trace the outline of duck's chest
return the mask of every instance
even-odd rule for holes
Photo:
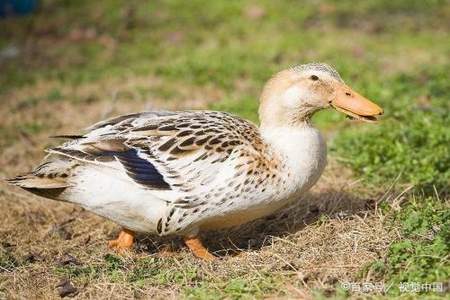
[[[325,168],[326,162],[326,145],[323,138],[317,130],[313,130],[291,135],[292,139],[284,139],[279,135],[274,138],[281,149],[276,148],[273,140],[270,145],[274,147],[273,151],[267,155],[265,165],[269,165],[271,160],[275,161],[276,168],[268,168],[261,170],[255,178],[241,178],[243,188],[236,192],[225,191],[225,195],[231,195],[231,197],[226,197],[216,203],[219,209],[215,210],[213,215],[206,217],[201,227],[209,229],[217,229],[242,224],[261,217],[266,216],[276,211],[292,201],[296,200],[316,183]]]
[[[263,139],[267,147],[262,154],[245,156],[240,160],[236,161],[238,168],[230,166],[217,176],[221,181],[204,195],[208,198],[199,220],[200,227],[204,229],[217,229],[242,224],[261,217],[269,215],[284,206],[289,202],[297,199],[318,180],[326,164],[326,146],[324,140],[318,131],[312,128],[291,131],[285,130],[264,131]]]
[[[312,128],[301,129],[292,131],[282,130],[264,131],[263,137],[267,146],[263,153],[253,157],[249,156],[236,163],[242,168],[225,173],[234,175],[228,180],[222,180],[216,189],[210,193],[217,195],[212,202],[223,211],[235,210],[240,212],[249,210],[263,215],[269,213],[288,202],[295,199],[314,185],[324,170],[326,163],[326,143],[318,131]],[[217,176],[223,179],[227,176]]]
[[[281,184],[276,186],[275,189],[282,189],[277,191],[280,197],[295,196],[306,191],[314,185],[321,175],[326,165],[326,143],[319,131],[311,127],[305,127],[303,128],[289,128],[268,130],[264,133],[264,137],[273,149],[274,153],[282,163],[277,171],[277,176],[281,178]]]

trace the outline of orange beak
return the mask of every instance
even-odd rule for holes
[[[367,122],[373,122],[377,121],[377,116],[382,115],[384,110],[376,104],[372,102],[366,98],[357,93],[350,88],[344,84],[336,84],[335,89],[336,95],[335,99],[331,101],[331,106],[337,110],[342,112],[354,119],[361,120]]]

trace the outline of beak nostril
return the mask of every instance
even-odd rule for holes
[[[349,92],[344,93],[348,96],[351,96],[351,93]]]

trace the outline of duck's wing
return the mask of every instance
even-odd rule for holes
[[[195,199],[190,200],[189,195],[197,195],[211,186],[215,180],[220,180],[218,176],[224,168],[236,165],[238,160],[242,160],[242,151],[246,152],[246,157],[251,151],[258,153],[258,148],[262,145],[257,128],[251,123],[226,113],[206,111],[188,111],[186,112],[147,112],[122,116],[104,121],[91,126],[86,134],[78,136],[62,145],[48,150],[51,153],[66,156],[90,164],[96,164],[108,167],[122,168],[130,178],[144,188],[152,190],[173,191],[181,197],[164,200],[169,201],[177,201],[176,205],[187,207],[196,206]],[[239,172],[238,168],[233,168],[232,172]]]

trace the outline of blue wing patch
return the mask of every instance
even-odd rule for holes
[[[98,147],[91,146],[90,152],[71,149],[66,149],[58,147],[51,149],[54,151],[67,156],[85,160],[96,161],[104,161],[102,162],[111,161],[116,157],[126,170],[128,176],[136,182],[152,189],[171,190],[170,186],[152,163],[147,160],[140,157],[136,149],[128,149],[121,151],[106,151]]]
[[[113,152],[107,153],[116,157],[125,168],[128,174],[134,181],[138,183],[154,189],[169,190],[171,189],[170,185],[165,181],[163,176],[159,173],[155,166],[148,161],[138,156],[137,150],[132,149],[122,152]]]

